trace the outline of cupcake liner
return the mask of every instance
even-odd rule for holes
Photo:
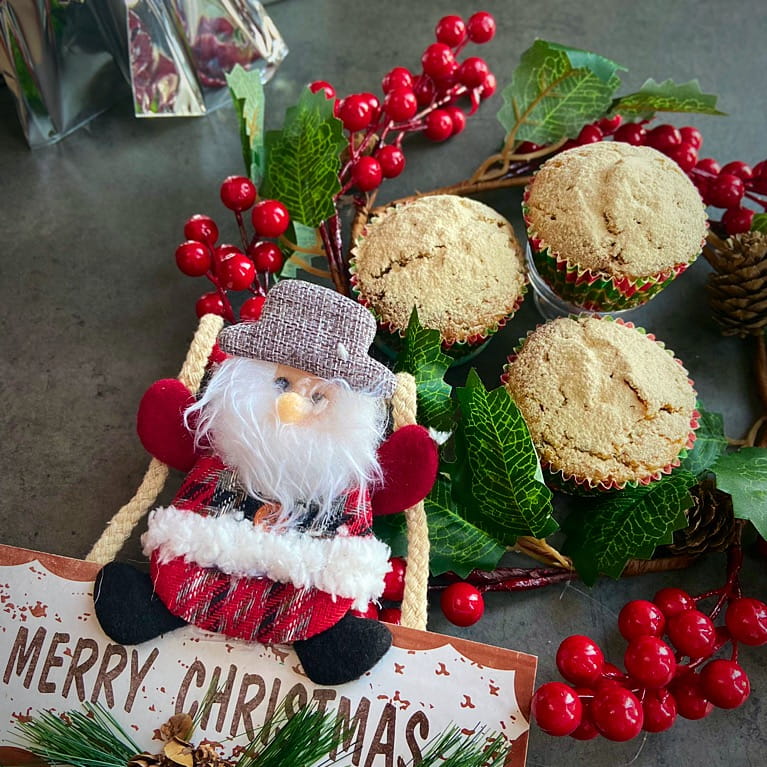
[[[621,311],[638,307],[646,303],[666,287],[695,261],[700,253],[696,254],[688,261],[643,277],[619,277],[581,267],[553,250],[532,227],[526,204],[528,193],[526,189],[523,201],[522,211],[534,264],[541,277],[556,295],[568,302],[591,312]]]
[[[678,467],[695,443],[701,415],[697,409],[693,409],[690,420],[690,429],[686,443],[674,459],[662,467],[636,480],[619,481],[611,478],[596,481],[588,477],[568,473],[563,469],[554,467],[551,463],[541,457],[540,461],[546,485],[553,489],[570,495],[590,496],[623,490],[629,487],[645,486],[669,474]],[[683,367],[682,361],[675,356],[673,351],[669,349],[651,333],[631,322],[603,315],[600,320],[614,322],[636,330],[654,342]],[[501,381],[505,386],[508,381],[508,365],[514,361],[529,336],[542,325],[538,325],[519,340],[513,352],[508,356]],[[695,393],[693,380],[688,376],[687,380]]]
[[[512,319],[522,304],[528,289],[529,278],[525,270],[524,280],[519,293],[514,302],[504,315],[491,322],[480,332],[472,334],[463,339],[442,338],[442,348],[458,360],[469,355],[474,355],[478,348],[485,344]],[[405,338],[407,328],[401,328],[392,322],[385,319],[372,303],[363,295],[358,285],[356,262],[357,249],[364,240],[368,230],[367,222],[362,228],[355,244],[352,250],[349,264],[350,282],[351,291],[356,300],[373,314],[379,326],[379,331],[390,336],[394,345],[397,338]]]

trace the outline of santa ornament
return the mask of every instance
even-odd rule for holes
[[[292,643],[308,676],[319,685],[349,682],[372,668],[390,646],[392,635],[382,622],[354,616],[382,595],[390,550],[372,534],[372,515],[401,512],[425,498],[434,481],[437,467],[436,445],[422,426],[406,426],[387,436],[388,405],[397,380],[390,370],[367,354],[376,331],[375,319],[365,308],[336,292],[300,280],[284,280],[269,292],[260,320],[226,327],[218,337],[219,348],[229,356],[214,368],[199,401],[176,379],[156,382],[142,398],[138,419],[139,436],[148,451],[161,460],[188,473],[171,505],[152,510],[142,544],[151,564],[149,576],[123,563],[109,563],[99,573],[94,592],[96,614],[106,634],[121,644],[137,644],[188,623],[233,637],[270,644]]]

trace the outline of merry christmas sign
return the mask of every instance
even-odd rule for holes
[[[18,742],[17,722],[44,709],[59,713],[78,708],[85,702],[97,703],[109,711],[141,747],[152,753],[158,749],[159,726],[175,713],[197,714],[204,698],[214,692],[212,705],[202,716],[194,738],[246,744],[283,701],[289,714],[312,702],[322,710],[335,711],[348,730],[341,763],[364,767],[400,767],[418,761],[427,744],[453,724],[469,735],[482,729],[503,734],[511,747],[506,767],[523,767],[526,758],[529,711],[537,660],[533,656],[441,635],[392,626],[394,645],[379,664],[357,681],[334,687],[318,687],[307,678],[291,648],[242,642],[188,627],[143,644],[125,648],[106,638],[93,614],[93,581],[99,566],[86,562],[0,545],[0,763],[18,763],[25,754],[9,744]]]

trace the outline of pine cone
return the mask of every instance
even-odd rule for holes
[[[760,232],[747,232],[721,241],[714,233],[709,234],[704,254],[716,272],[709,276],[707,288],[710,303],[715,320],[720,324],[724,335],[738,335],[743,337],[762,333],[767,324],[767,234]]]
[[[724,551],[737,539],[738,529],[734,516],[731,496],[717,489],[715,480],[706,478],[690,491],[694,501],[693,505],[687,510],[688,528],[674,532],[674,543],[662,548],[665,555],[678,555],[682,554],[699,555],[708,552]]]

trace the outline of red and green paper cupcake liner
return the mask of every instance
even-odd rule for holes
[[[542,458],[540,460],[546,484],[552,489],[572,495],[590,496],[622,490],[631,487],[645,486],[669,474],[678,467],[693,446],[696,439],[696,430],[699,426],[700,412],[693,408],[690,420],[690,430],[687,441],[676,457],[666,465],[636,480],[621,481],[611,478],[597,480],[567,472]],[[604,321],[612,321],[638,331],[657,344],[681,366],[684,365],[665,344],[643,328],[621,319],[607,316],[599,318]],[[514,361],[527,339],[540,325],[519,340],[512,354],[508,356],[501,379],[504,386],[508,380],[508,365]],[[694,388],[694,381],[688,377],[687,382]]]

